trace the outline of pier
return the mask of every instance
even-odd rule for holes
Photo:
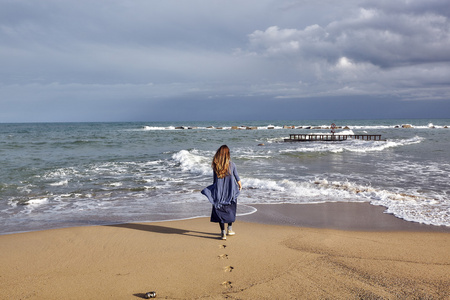
[[[285,142],[303,142],[326,141],[345,141],[349,139],[354,139],[370,141],[386,141],[381,139],[381,135],[362,135],[360,134],[356,135],[352,135],[318,134],[290,134],[289,139],[284,139]]]

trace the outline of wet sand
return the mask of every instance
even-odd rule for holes
[[[253,215],[239,217],[233,228],[238,233],[224,241],[219,239],[218,225],[209,222],[208,218],[166,222],[80,227],[23,233],[0,236],[0,299],[142,299],[145,292],[156,291],[157,298],[168,299],[420,299],[450,299],[450,236],[448,228],[410,225],[390,219],[391,215],[383,214],[381,208],[332,204],[326,207],[321,205],[258,206],[258,212]]]
[[[387,208],[380,206],[374,206],[367,203],[324,203],[320,204],[281,204],[259,205],[251,205],[257,209],[257,213],[240,217],[240,220],[269,224],[298,226],[301,227],[324,228],[344,230],[385,231],[406,231],[450,232],[450,227],[446,226],[435,226],[406,221],[398,218],[391,214],[384,213]]]

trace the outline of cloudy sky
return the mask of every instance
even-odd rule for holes
[[[195,0],[185,1],[163,0],[39,0],[0,0],[0,122],[123,121],[230,120],[404,118],[450,118],[450,6],[447,0],[238,0]]]

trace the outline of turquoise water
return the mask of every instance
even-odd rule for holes
[[[405,220],[428,224],[450,226],[449,180],[450,176],[449,150],[450,142],[450,119],[436,120],[347,120],[215,122],[159,123],[72,123],[0,124],[0,160],[2,168],[0,175],[0,233],[5,233],[73,226],[140,221],[154,221],[187,218],[210,215],[210,204],[199,192],[213,180],[210,163],[216,149],[224,143],[229,146],[243,182],[244,189],[239,200],[239,214],[253,213],[252,204],[275,203],[364,202],[387,207],[385,211]],[[338,134],[381,134],[386,141],[361,141],[297,143],[282,142],[291,133],[330,133],[329,125],[333,122],[348,129],[337,129]],[[283,129],[284,125],[294,125],[297,129]],[[247,126],[258,126],[256,130],[241,129]],[[405,124],[411,124],[413,128],[400,128]],[[192,129],[175,129],[180,126]],[[238,130],[230,129],[238,125]]]

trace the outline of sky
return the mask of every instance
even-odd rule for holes
[[[195,0],[185,1],[163,0],[39,0],[0,0],[0,123],[12,122],[162,121],[349,119],[417,118],[450,118],[450,5],[447,0],[239,0]]]

